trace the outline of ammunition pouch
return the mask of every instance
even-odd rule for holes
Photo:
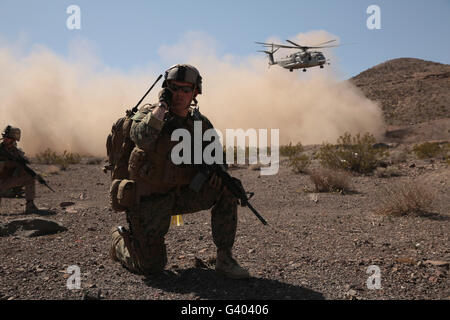
[[[165,194],[178,187],[188,185],[196,174],[196,171],[193,166],[185,165],[178,166],[173,164],[169,158],[170,154],[169,151],[172,146],[161,141],[158,146],[159,150],[152,152],[146,152],[136,146],[131,153],[128,168],[130,179],[136,182],[137,186],[135,188],[138,200],[142,196],[149,196],[156,193],[161,194]]]
[[[137,199],[136,186],[135,182],[132,180],[122,179],[124,180],[114,179],[111,185],[110,192],[110,204],[113,210],[118,211],[124,211],[128,209],[131,209],[135,207],[137,203]]]

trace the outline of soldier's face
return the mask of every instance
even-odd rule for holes
[[[3,140],[4,144],[8,147],[12,146],[13,145],[15,141],[14,139],[5,137]]]
[[[171,111],[176,114],[183,117],[187,116],[192,99],[195,97],[197,90],[190,90],[190,91],[182,87],[188,87],[193,89],[194,85],[192,83],[177,81],[171,81],[169,85],[169,89],[173,92]]]

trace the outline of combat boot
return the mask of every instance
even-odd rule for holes
[[[227,250],[219,249],[217,253],[216,263],[215,270],[220,273],[230,278],[236,279],[240,279],[249,278],[250,276],[249,272],[244,268],[240,266],[236,260],[232,257],[231,250]]]
[[[33,201],[28,201],[27,200],[26,205],[25,213],[29,214],[34,213],[38,213],[39,211],[39,210],[36,206]]]

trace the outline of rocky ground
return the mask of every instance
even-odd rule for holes
[[[405,151],[412,146],[401,144],[391,144],[391,166],[397,174],[385,178],[379,172],[371,176],[351,176],[351,193],[315,193],[313,184],[307,174],[295,174],[288,168],[286,159],[282,159],[279,174],[271,176],[260,176],[257,168],[244,166],[231,170],[232,175],[241,179],[246,189],[256,193],[251,202],[268,221],[270,226],[263,226],[247,208],[239,208],[239,221],[234,253],[237,260],[251,272],[252,278],[245,280],[230,280],[214,272],[215,248],[212,241],[210,223],[210,213],[206,211],[183,216],[183,226],[172,226],[167,234],[168,264],[164,273],[145,278],[131,273],[108,258],[111,226],[126,225],[124,215],[110,210],[108,202],[109,176],[101,172],[102,164],[85,158],[81,164],[72,165],[65,171],[49,165],[32,165],[37,171],[45,173],[45,177],[56,193],[38,184],[36,203],[42,208],[49,208],[39,214],[25,215],[23,199],[3,199],[0,209],[0,223],[5,224],[15,219],[34,218],[53,220],[68,229],[55,234],[37,236],[24,228],[6,230],[0,239],[0,299],[206,299],[449,299],[450,223],[450,167],[443,159],[419,160]],[[399,181],[428,186],[436,196],[428,216],[385,217],[373,213],[380,206],[383,188]],[[81,274],[81,289],[67,289],[67,282],[72,283],[70,266],[77,266]],[[380,289],[369,289],[366,283],[376,276],[371,270],[379,270]],[[308,146],[306,152],[312,154],[319,146]],[[319,166],[316,159],[311,166]]]

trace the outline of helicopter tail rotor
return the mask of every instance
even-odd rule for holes
[[[274,53],[280,49],[278,47],[274,49],[274,45],[272,43],[271,48],[271,50],[270,51],[262,50],[258,50],[258,52],[263,52],[268,55],[269,59],[269,68],[272,65],[276,64],[273,55]]]

